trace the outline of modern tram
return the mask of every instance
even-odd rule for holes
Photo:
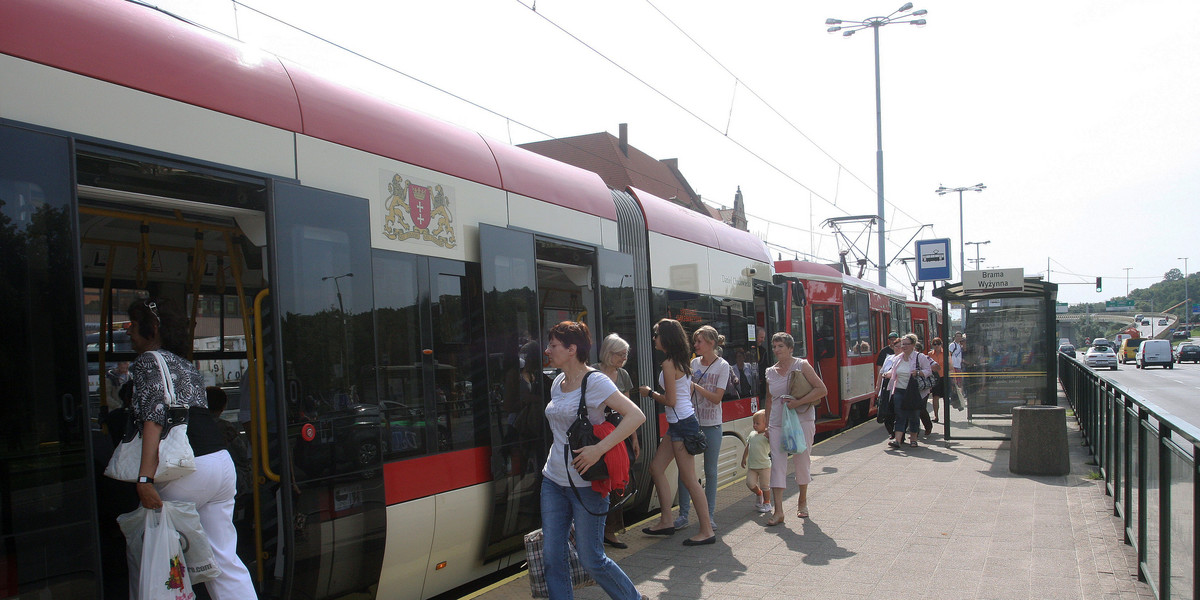
[[[542,353],[545,330],[563,319],[586,321],[596,339],[617,332],[633,345],[627,369],[638,384],[656,376],[650,329],[659,317],[678,318],[690,331],[710,323],[727,337],[726,357],[740,350],[762,370],[771,331],[791,331],[803,356],[815,360],[831,392],[818,428],[833,430],[871,413],[874,352],[889,329],[908,331],[908,313],[899,294],[813,263],[772,260],[762,240],[638,189],[609,190],[599,176],[432,119],[139,3],[116,0],[8,0],[0,6],[0,278],[4,300],[3,439],[0,467],[0,598],[125,597],[124,546],[112,517],[131,509],[127,489],[101,475],[112,445],[103,425],[111,402],[103,378],[115,364],[135,358],[122,328],[128,304],[146,297],[170,298],[189,312],[195,341],[191,358],[232,400],[224,418],[244,424],[251,451],[252,489],[238,499],[239,551],[265,598],[430,598],[522,562],[522,534],[539,527],[538,478],[548,442],[540,416],[551,375]],[[735,480],[762,379],[749,393],[727,393],[721,478]],[[643,514],[656,509],[645,452],[633,468],[642,486],[630,510]],[[638,433],[643,449],[656,445],[662,423],[650,418]],[[650,399],[638,399],[649,416],[658,413]]]

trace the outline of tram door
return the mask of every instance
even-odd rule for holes
[[[0,330],[4,331],[0,354],[0,543],[0,598],[93,598],[100,594],[100,555],[96,526],[95,481],[104,465],[90,464],[95,453],[90,445],[105,441],[91,434],[85,387],[78,257],[79,249],[73,206],[71,142],[63,138],[0,125],[0,307]]]
[[[818,371],[829,392],[829,403],[836,406],[842,396],[839,382],[838,369],[839,358],[843,354],[837,351],[837,341],[842,338],[837,329],[843,324],[840,313],[840,306],[836,305],[812,305],[813,356],[814,364]]]

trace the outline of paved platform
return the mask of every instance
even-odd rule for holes
[[[886,452],[883,426],[870,422],[815,445],[809,498],[810,519],[795,518],[795,482],[791,479],[785,506],[791,511],[784,526],[764,527],[766,517],[753,511],[753,498],[740,480],[718,491],[718,544],[686,548],[680,543],[695,532],[696,522],[669,539],[643,535],[639,523],[620,537],[631,546],[625,550],[607,549],[645,595],[651,599],[794,600],[884,598],[924,600],[997,599],[1102,599],[1153,598],[1150,588],[1137,580],[1135,551],[1124,543],[1120,523],[1100,482],[1087,477],[1096,468],[1085,464],[1088,454],[1072,416],[1068,416],[1071,471],[1068,476],[1020,476],[1009,473],[1009,442],[946,441],[936,431],[920,448]],[[529,599],[529,584],[523,573],[473,596],[484,600]],[[574,597],[587,600],[608,598],[599,587],[577,589]]]

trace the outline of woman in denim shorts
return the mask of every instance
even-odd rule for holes
[[[662,363],[658,383],[663,392],[655,392],[648,386],[639,386],[641,396],[649,396],[666,407],[666,419],[669,425],[667,434],[662,440],[651,462],[651,474],[661,507],[658,527],[644,527],[643,532],[649,535],[673,536],[675,530],[671,518],[671,487],[665,472],[673,460],[677,462],[680,476],[691,496],[699,517],[700,527],[698,534],[683,541],[684,545],[707,545],[715,542],[715,534],[712,528],[707,501],[695,473],[695,460],[686,450],[683,441],[685,437],[699,433],[700,428],[691,399],[692,384],[690,362],[690,351],[686,333],[678,320],[662,319],[654,327],[654,346],[668,357]]]

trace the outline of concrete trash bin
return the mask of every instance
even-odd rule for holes
[[[1027,405],[1015,407],[1012,413],[1012,430],[1009,469],[1012,473],[1031,475],[1067,475],[1070,470],[1069,450],[1067,441],[1066,414],[1066,407],[1043,405]]]

